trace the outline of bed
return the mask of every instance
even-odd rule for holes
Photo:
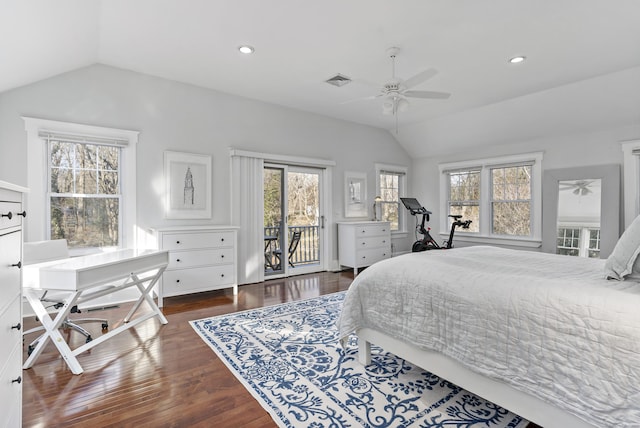
[[[429,371],[546,428],[640,426],[640,283],[629,274],[634,261],[625,261],[630,271],[615,280],[606,280],[605,269],[611,269],[609,261],[482,246],[458,249],[407,254],[376,263],[359,274],[347,292],[338,326],[343,341],[353,332],[358,335],[360,361],[364,364],[370,363],[370,345],[375,344]]]

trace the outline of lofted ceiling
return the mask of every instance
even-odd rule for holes
[[[0,0],[0,92],[96,63],[117,67],[319,114],[389,130],[413,157],[427,154],[425,136],[433,140],[433,148],[472,138],[489,116],[492,120],[522,109],[522,115],[540,115],[551,104],[563,112],[573,111],[567,121],[586,128],[604,120],[603,127],[639,115],[640,76],[640,0],[631,0],[267,0]],[[408,110],[395,116],[383,116],[381,99],[352,101],[376,94],[378,89],[364,82],[386,83],[392,75],[391,61],[386,52],[392,45],[400,48],[395,67],[396,75],[405,79],[431,67],[439,73],[413,89],[450,92],[447,100],[412,99]],[[522,139],[535,136],[541,124],[520,119],[517,131]],[[341,87],[331,86],[324,81],[339,73],[356,80]],[[255,47],[253,55],[242,55],[236,48],[245,43]],[[598,107],[574,110],[576,105],[584,106],[584,98],[597,100]],[[522,64],[509,64],[508,59],[516,55],[527,56]],[[494,141],[496,136],[482,135],[476,139]]]

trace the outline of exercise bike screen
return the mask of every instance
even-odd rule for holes
[[[422,209],[422,205],[418,202],[416,198],[400,198],[402,202],[407,209],[412,210],[418,211]]]

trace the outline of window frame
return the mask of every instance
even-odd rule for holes
[[[374,196],[381,196],[381,181],[380,177],[382,173],[389,174],[396,174],[398,177],[398,198],[405,197],[407,193],[408,173],[408,167],[397,165],[375,163],[376,195]],[[405,236],[408,234],[407,227],[406,209],[402,206],[400,199],[396,202],[398,205],[398,217],[399,229],[391,231],[392,236]],[[383,201],[383,203],[391,203],[388,201]]]
[[[442,163],[438,165],[439,172],[440,194],[439,226],[441,236],[448,237],[449,233],[448,209],[449,187],[449,173],[461,170],[471,170],[475,169],[480,171],[480,196],[479,219],[479,232],[468,232],[460,229],[456,230],[456,240],[477,243],[487,243],[531,247],[540,247],[542,239],[542,152],[528,153],[456,162]],[[492,190],[491,169],[518,166],[531,165],[531,232],[529,236],[515,236],[494,234],[492,230],[492,208],[491,204],[493,199]]]
[[[27,180],[30,191],[27,195],[26,204],[31,212],[47,213],[49,206],[49,177],[48,140],[41,135],[45,133],[72,135],[80,138],[85,137],[88,142],[100,142],[105,143],[109,140],[116,140],[122,142],[120,164],[120,187],[121,191],[120,224],[121,234],[118,248],[135,248],[137,243],[136,222],[136,148],[140,132],[127,130],[34,118],[28,117],[23,117],[27,134],[27,153],[29,161],[27,175]],[[50,239],[50,224],[48,224],[49,214],[28,216],[25,220],[27,224],[25,237],[25,241],[36,241]],[[88,250],[69,250],[72,256],[81,255]]]

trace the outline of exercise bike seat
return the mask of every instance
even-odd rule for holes
[[[450,217],[456,220],[457,220],[463,217],[462,215],[448,215],[448,217]]]

